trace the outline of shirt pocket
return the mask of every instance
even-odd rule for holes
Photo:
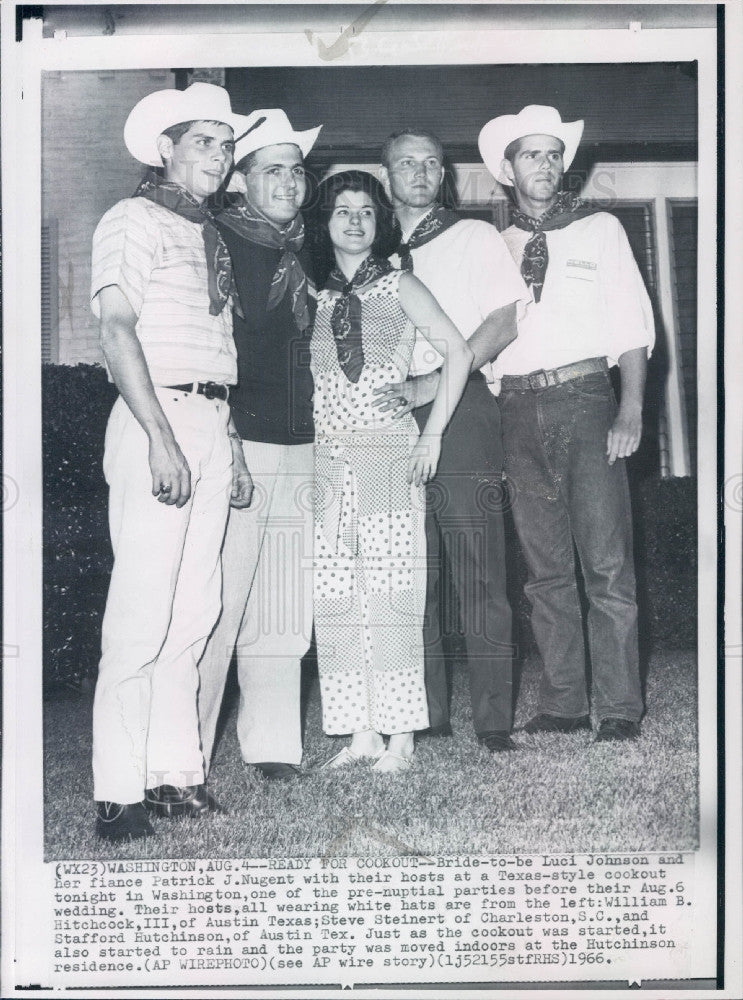
[[[564,276],[571,281],[579,281],[593,284],[597,281],[598,273],[598,263],[594,260],[575,257],[567,258],[565,266]]]

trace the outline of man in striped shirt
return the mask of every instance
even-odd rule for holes
[[[219,807],[206,791],[197,713],[198,661],[220,609],[221,570],[219,554],[230,502],[240,507],[249,504],[253,486],[238,441],[232,446],[228,387],[236,382],[236,354],[232,335],[230,258],[204,202],[220,187],[232,163],[235,135],[243,131],[244,119],[231,112],[228,94],[221,88],[198,82],[184,91],[158,91],[141,100],[127,119],[124,138],[131,155],[151,167],[133,197],[116,203],[103,217],[93,237],[91,307],[100,320],[101,345],[109,376],[120,391],[107,427],[103,470],[110,488],[109,515],[114,562],[102,631],[102,655],[94,705],[93,763],[98,835],[108,840],[132,839],[154,833],[147,815],[199,817]]]

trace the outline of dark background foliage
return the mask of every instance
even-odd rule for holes
[[[95,678],[100,654],[100,629],[112,560],[107,521],[107,488],[103,477],[102,462],[106,422],[117,393],[100,367],[85,364],[74,367],[48,365],[43,368],[44,563],[43,568],[44,687],[48,694],[61,686],[76,689],[88,687]],[[661,480],[639,464],[634,471],[630,462],[633,502],[641,641],[646,656],[655,648],[693,648],[696,643],[697,585],[696,554],[696,482],[692,479]],[[512,525],[507,517],[511,593],[517,642],[522,653],[533,648],[528,603],[522,593],[526,572]],[[452,636],[452,650],[457,650],[457,636]]]
[[[45,689],[60,684],[79,688],[86,679],[95,678],[100,654],[100,628],[112,563],[107,518],[107,489],[102,470],[102,463],[106,422],[117,393],[100,367],[84,364],[75,367],[44,365],[42,375],[44,506],[43,525],[43,641]]]

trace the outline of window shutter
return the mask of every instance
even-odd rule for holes
[[[58,363],[59,357],[58,324],[59,317],[58,296],[58,224],[56,219],[49,219],[42,222],[41,236],[41,363]]]
[[[661,340],[659,340],[649,363],[643,413],[643,439],[638,454],[632,460],[634,468],[642,475],[660,473],[663,478],[668,474],[669,460],[665,408],[665,388],[664,383],[666,359]],[[660,311],[658,298],[657,255],[657,240],[651,203],[620,202],[612,205],[610,211],[623,226],[635,259],[645,283],[651,301],[657,329],[661,329],[659,323]],[[599,202],[593,205],[600,210],[607,210]],[[619,381],[616,371],[614,377],[618,389]]]
[[[696,470],[697,444],[697,238],[697,202],[671,202],[670,211],[674,306],[679,340],[681,369],[688,422],[688,436],[691,468]]]

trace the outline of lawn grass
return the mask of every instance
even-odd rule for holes
[[[376,856],[415,853],[430,855],[692,850],[698,843],[696,656],[692,651],[664,650],[653,655],[648,674],[646,699],[648,710],[637,742],[594,744],[592,734],[528,736],[517,732],[520,752],[492,755],[479,747],[472,731],[466,676],[455,670],[453,689],[453,738],[419,743],[414,770],[403,775],[374,775],[364,764],[326,773],[316,768],[343,744],[323,736],[317,678],[309,686],[303,773],[296,781],[268,783],[242,764],[235,735],[234,704],[229,708],[211,772],[210,789],[229,812],[197,822],[155,820],[158,836],[145,842],[114,846],[101,844],[93,835],[90,696],[68,695],[45,703],[45,819],[47,860],[90,858]],[[529,659],[523,667],[516,724],[521,724],[535,711],[539,663]]]

